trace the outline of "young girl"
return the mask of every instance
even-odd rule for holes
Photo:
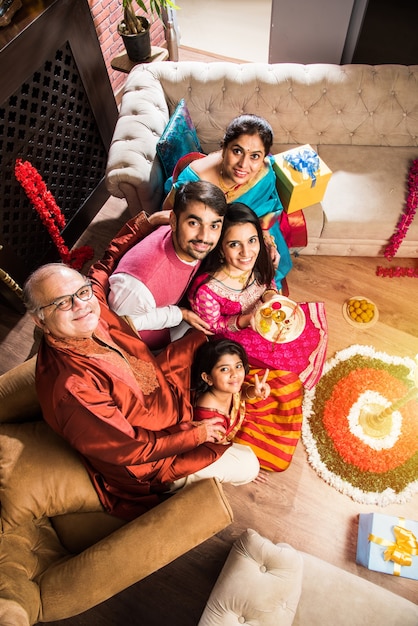
[[[270,393],[270,386],[266,381],[269,373],[267,369],[261,381],[256,373],[253,385],[244,380],[249,370],[248,360],[245,350],[237,342],[226,339],[220,339],[207,342],[199,347],[195,356],[192,371],[192,380],[195,397],[193,419],[197,421],[212,417],[221,417],[226,431],[224,439],[220,443],[226,444],[234,439],[244,420],[246,409],[246,400],[250,401],[259,398],[266,399]]]

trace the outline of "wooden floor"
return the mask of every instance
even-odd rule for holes
[[[235,1],[213,0],[206,2],[199,0],[181,0],[181,10],[175,12],[175,17],[180,35],[181,47],[198,48],[206,53],[213,53],[254,62],[267,62],[269,55],[271,24],[272,0],[257,0],[257,10],[254,11],[254,0],[239,0],[239,11]],[[199,23],[203,28],[196,27]]]
[[[246,528],[252,528],[275,542],[288,542],[297,548],[313,554],[414,601],[418,602],[418,582],[369,571],[355,563],[358,514],[372,511],[418,519],[418,494],[407,504],[382,508],[357,504],[325,483],[308,464],[302,441],[287,472],[270,475],[267,485],[253,484],[238,488],[226,485],[224,489],[231,503],[235,518],[234,523],[215,537],[163,569],[101,605],[79,616],[53,624],[73,626],[160,626],[168,623],[172,626],[196,626],[205,603],[234,539]],[[375,276],[376,259],[361,259],[345,257],[298,256],[294,260],[294,265],[289,278],[290,296],[298,301],[321,300],[325,301],[329,327],[328,357],[351,344],[366,344],[394,355],[415,357],[418,352],[418,327],[416,314],[417,282],[413,279],[383,279]],[[29,357],[33,350],[33,326],[29,319],[1,305],[0,336],[1,372]],[[106,244],[128,218],[124,201],[110,198],[78,243],[94,245],[96,259],[101,255]],[[348,325],[342,317],[341,308],[345,299],[356,294],[370,297],[379,307],[380,317],[378,323],[369,330],[357,330]],[[132,546],[132,558],[141,558],[141,546]],[[406,260],[404,264],[413,265],[416,261]]]
[[[196,61],[205,62],[228,61],[238,63],[246,63],[249,61],[242,60],[238,58],[234,58],[213,53],[209,52],[202,52],[193,48],[185,46],[181,46],[178,50],[179,61]]]

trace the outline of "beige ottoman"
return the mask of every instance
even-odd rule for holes
[[[247,624],[254,626],[289,626],[293,623],[301,591],[303,567],[302,557],[295,549],[286,544],[274,544],[249,528],[234,544],[210,596],[198,626],[209,626]]]
[[[236,626],[243,623],[251,626],[359,626],[418,626],[418,605],[390,592],[371,582],[306,553],[298,551],[286,544],[275,544],[249,528],[234,544],[209,598],[198,626]]]

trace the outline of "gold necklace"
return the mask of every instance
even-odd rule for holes
[[[252,270],[244,271],[241,275],[237,276],[234,276],[227,272],[224,266],[222,266],[222,270],[225,275],[230,279],[238,281],[241,284],[245,284],[248,279],[248,278],[252,272]]]
[[[220,189],[224,192],[225,196],[227,196],[241,186],[240,184],[233,184],[232,186],[228,187],[227,187],[223,178],[223,171],[222,167],[221,167],[218,178]]]

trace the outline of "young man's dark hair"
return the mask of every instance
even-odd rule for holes
[[[175,196],[173,207],[173,211],[177,218],[191,202],[200,202],[206,205],[221,217],[225,215],[227,207],[225,196],[221,189],[212,183],[205,181],[192,181],[184,184],[177,189]]]

